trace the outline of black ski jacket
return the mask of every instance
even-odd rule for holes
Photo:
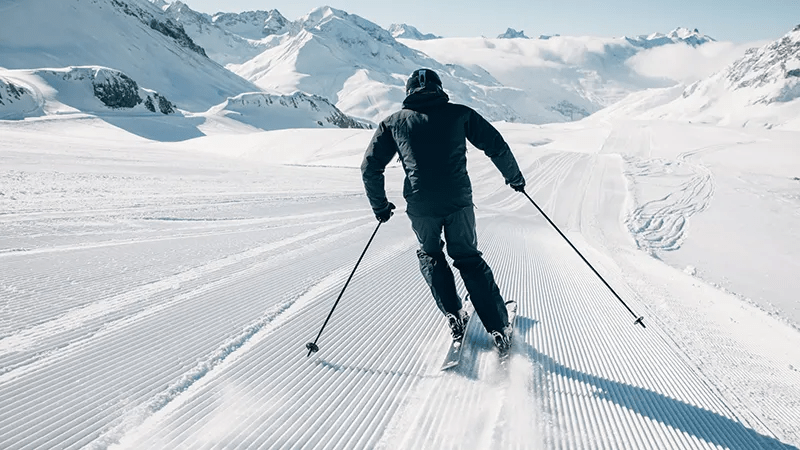
[[[403,194],[407,202],[409,214],[420,216],[432,216],[443,217],[472,204],[472,186],[467,172],[466,139],[479,149],[484,151],[503,175],[507,184],[524,184],[524,178],[508,145],[497,130],[473,109],[463,105],[450,103],[447,94],[439,87],[433,86],[410,94],[404,101],[402,110],[393,114],[380,123],[368,147],[361,166],[362,177],[370,204],[375,212],[385,209],[388,204],[384,183],[384,170],[393,157],[398,154],[406,175]]]

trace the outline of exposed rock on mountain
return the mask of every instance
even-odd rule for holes
[[[800,98],[800,82],[797,78],[800,74],[800,31],[800,26],[780,39],[760,49],[752,49],[741,59],[716,76],[706,82],[702,82],[690,87],[683,96],[687,97],[696,92],[709,89],[712,85],[721,83],[726,88],[734,92],[739,91],[747,91],[747,101],[751,104],[768,104],[776,102],[788,102]]]
[[[207,56],[203,48],[194,43],[192,39],[188,36],[182,26],[173,22],[169,19],[163,20],[154,16],[151,12],[130,1],[114,0],[110,0],[113,5],[126,14],[135,17],[148,26],[164,35],[173,39],[180,45],[204,56]]]
[[[62,94],[60,98],[62,102],[77,104],[87,103],[87,99],[83,99],[79,97],[83,86],[91,86],[92,93],[102,104],[111,109],[133,109],[142,104],[149,111],[164,114],[174,113],[176,109],[175,105],[161,95],[154,91],[140,88],[136,82],[124,73],[112,69],[100,67],[72,67],[67,69],[51,70],[39,70],[34,73],[57,86]],[[91,111],[92,108],[82,107],[83,111]]]
[[[40,108],[39,104],[32,89],[28,88],[13,80],[0,76],[0,119],[7,120],[16,120],[21,119]]]
[[[529,39],[524,33],[524,31],[518,31],[512,28],[508,28],[506,32],[497,36],[498,39],[515,39],[519,38],[524,39]]]

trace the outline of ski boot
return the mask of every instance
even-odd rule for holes
[[[448,326],[450,327],[452,339],[455,341],[459,341],[463,338],[469,318],[469,314],[466,310],[462,308],[457,315],[447,313],[446,318],[448,322]]]
[[[510,326],[506,326],[502,331],[492,331],[491,333],[493,340],[494,344],[498,350],[501,361],[507,359],[509,355],[511,347],[512,333],[512,329]]]

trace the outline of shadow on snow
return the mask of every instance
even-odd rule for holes
[[[771,437],[762,435],[736,421],[700,407],[694,406],[653,391],[592,375],[569,368],[537,350],[528,343],[516,340],[517,352],[526,355],[534,362],[538,364],[545,373],[561,376],[593,386],[602,391],[604,398],[641,415],[710,443],[732,449],[797,449],[797,447],[783,443]],[[538,322],[527,317],[517,316],[515,324],[519,335],[524,335]]]

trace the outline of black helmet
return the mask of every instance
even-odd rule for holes
[[[433,70],[427,69],[419,69],[414,71],[407,81],[406,86],[406,96],[418,90],[431,90],[442,89],[442,83],[440,78]]]

